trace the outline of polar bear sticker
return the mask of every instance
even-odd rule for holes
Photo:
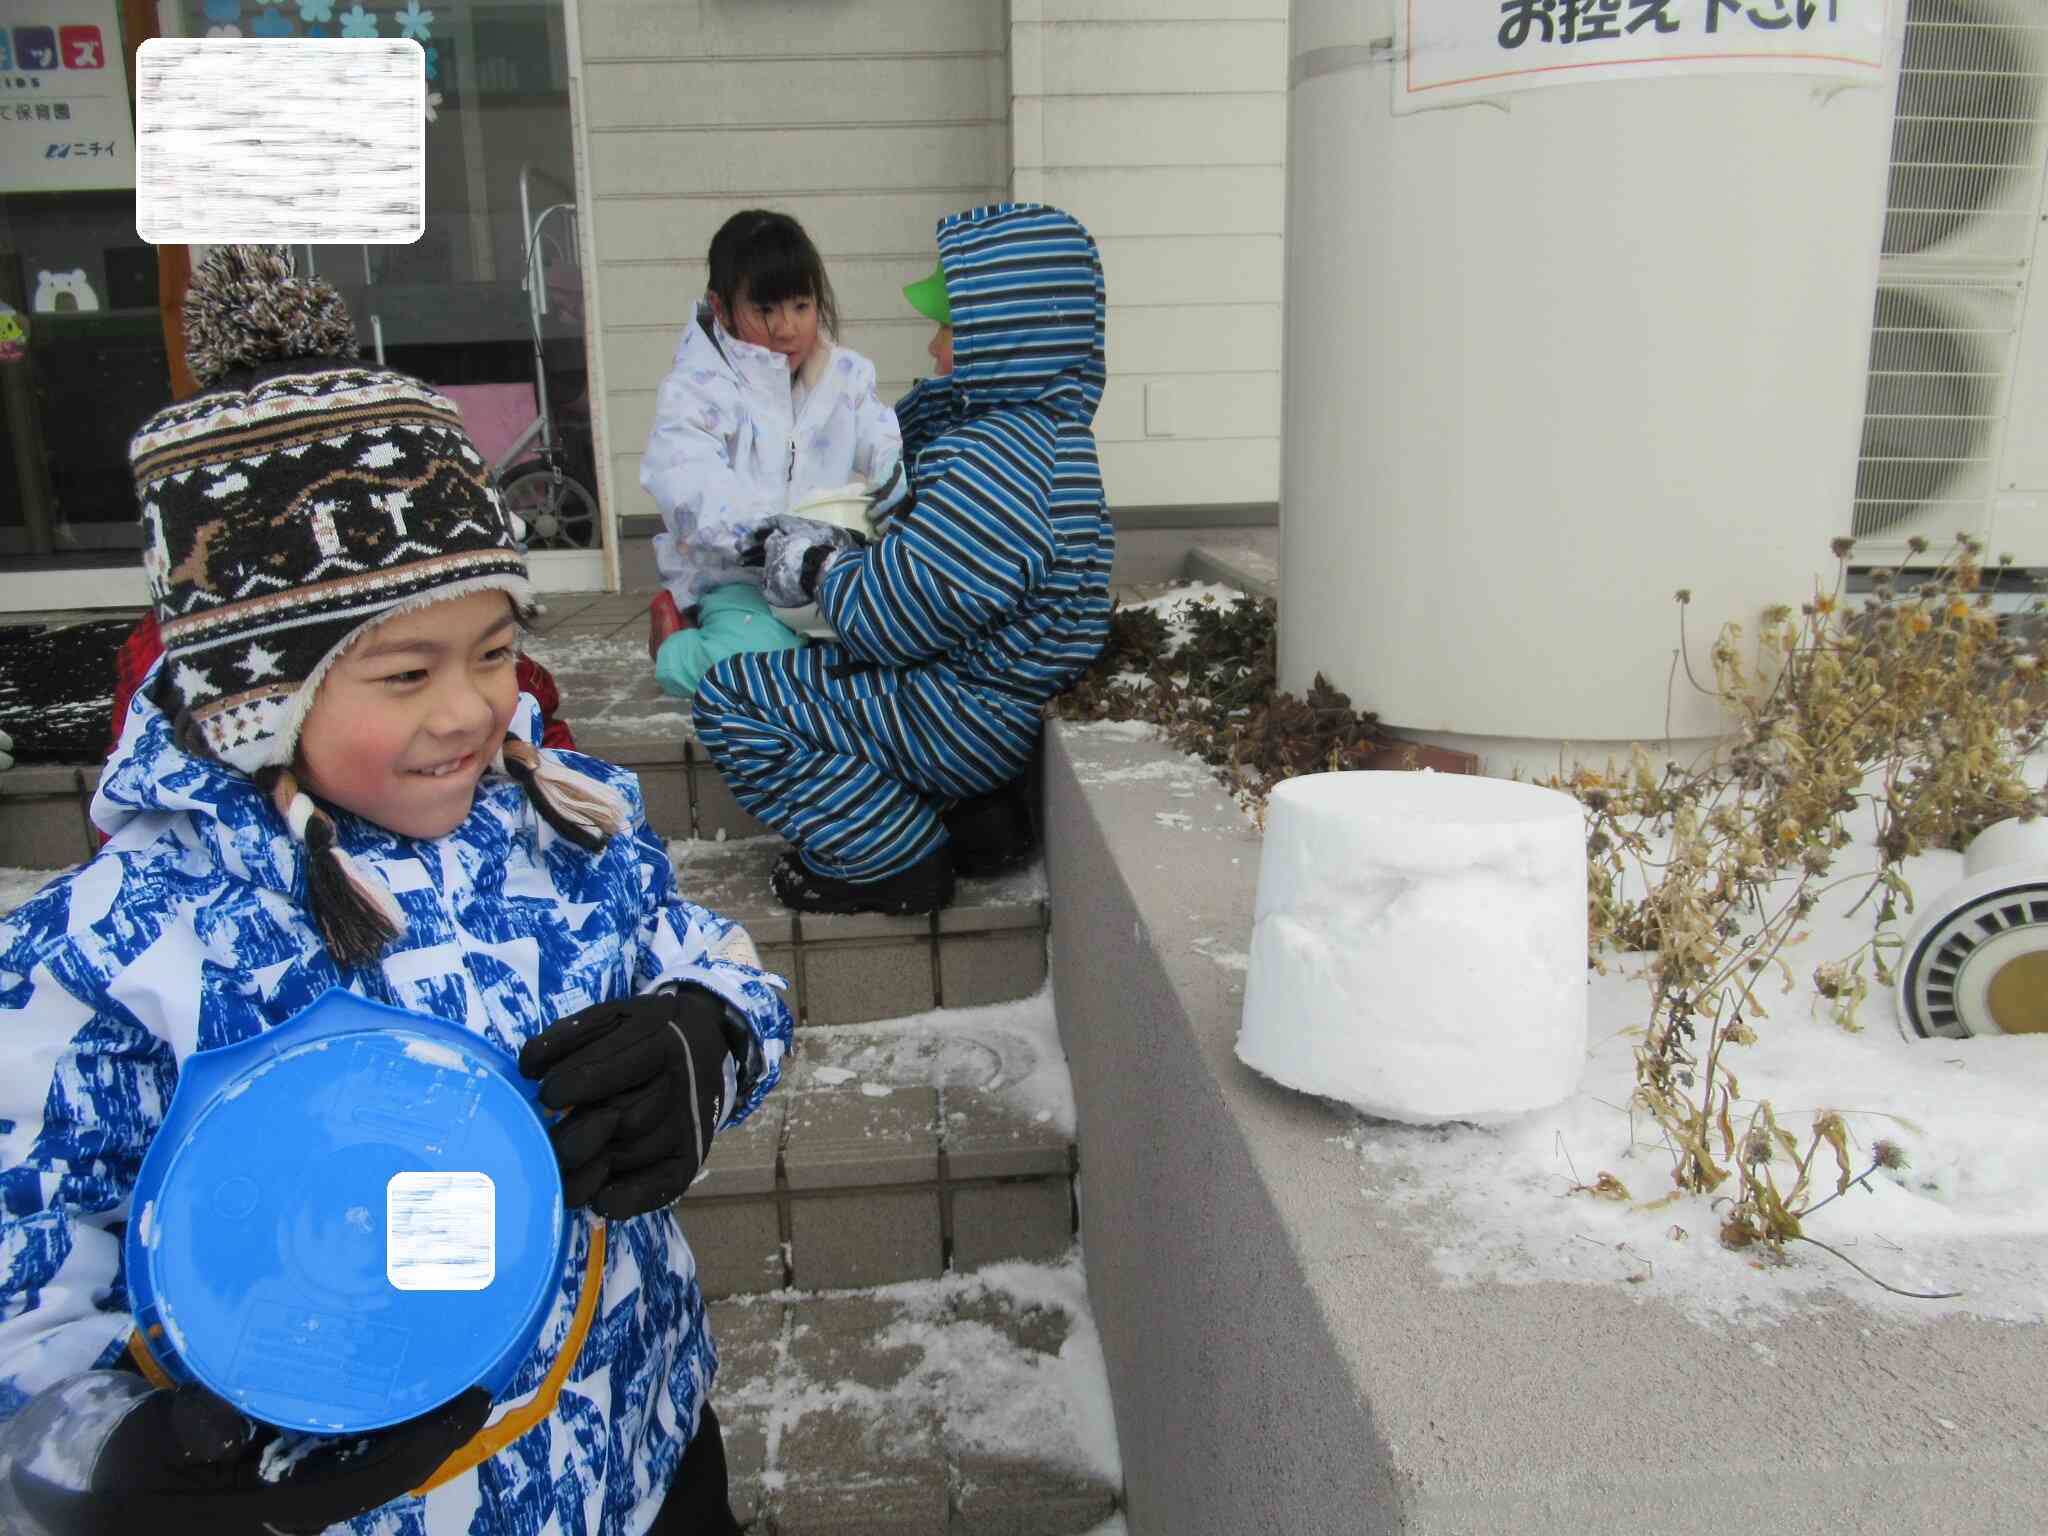
[[[98,311],[102,305],[88,281],[85,269],[77,268],[67,272],[39,271],[32,306],[35,313],[52,313]]]

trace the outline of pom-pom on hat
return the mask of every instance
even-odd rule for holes
[[[362,630],[395,613],[482,591],[504,591],[523,617],[536,605],[516,531],[452,402],[415,378],[357,363],[353,321],[331,285],[294,276],[286,254],[271,246],[218,246],[192,277],[184,308],[189,359],[206,392],[154,414],[131,439],[130,456],[142,510],[145,566],[166,652],[155,693],[183,743],[255,778],[309,856],[308,898],[331,951],[346,965],[371,960],[405,925],[391,892],[341,848],[332,819],[300,787],[292,767],[300,731],[326,671]],[[554,832],[594,851],[625,824],[628,809],[613,789],[508,738],[493,766],[515,779]]]
[[[154,414],[136,433],[129,449],[142,510],[145,566],[167,653],[158,695],[185,740],[243,772],[290,764],[301,725],[323,674],[357,630],[393,611],[478,590],[503,589],[523,612],[535,601],[513,527],[452,402],[409,375],[356,364],[353,322],[330,284],[294,277],[285,254],[270,246],[217,247],[193,276],[185,307],[189,359],[206,392]]]

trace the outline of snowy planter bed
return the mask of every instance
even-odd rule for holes
[[[1133,1536],[1260,1530],[1347,1533],[1803,1530],[2033,1532],[2048,1528],[2048,1417],[2040,1412],[2048,1317],[2048,1039],[1904,1042],[1885,995],[1864,1004],[1865,1034],[1846,1037],[1797,994],[1776,995],[1739,1072],[1792,1125],[1835,1108],[1864,1152],[1880,1136],[1904,1146],[1910,1162],[1818,1212],[1808,1228],[1898,1287],[1963,1294],[1937,1303],[1893,1297],[1809,1244],[1780,1267],[1721,1247],[1710,1202],[1692,1198],[1645,1210],[1669,1189],[1669,1159],[1624,1112],[1633,1077],[1628,1029],[1644,1022],[1648,991],[1626,965],[1590,981],[1588,1063],[1577,1093],[1561,1105],[1490,1128],[1395,1126],[1267,1082],[1235,1057],[1262,841],[1204,768],[1136,727],[1056,723],[1047,734],[1046,803],[1054,984],[1087,1157],[1081,1204],[1088,1279],[1112,1383]],[[1935,854],[1907,873],[1924,901],[1961,876],[1960,857]],[[1840,917],[1802,947],[1803,968],[1849,947]],[[1624,1202],[1571,1193],[1606,1171],[1630,1189]]]

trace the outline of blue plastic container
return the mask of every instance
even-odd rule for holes
[[[185,1063],[163,1126],[142,1163],[125,1244],[131,1306],[154,1355],[173,1379],[198,1382],[267,1424],[314,1433],[366,1432],[424,1414],[476,1384],[499,1392],[525,1361],[560,1289],[569,1236],[555,1156],[530,1084],[496,1046],[460,1027],[333,990],[285,1024],[233,1046],[193,1054]]]

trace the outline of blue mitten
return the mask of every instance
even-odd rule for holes
[[[738,581],[714,589],[698,601],[698,628],[680,630],[662,643],[654,668],[662,690],[676,697],[692,697],[709,667],[729,656],[749,652],[772,652],[801,648],[807,640],[777,619],[760,589]]]

